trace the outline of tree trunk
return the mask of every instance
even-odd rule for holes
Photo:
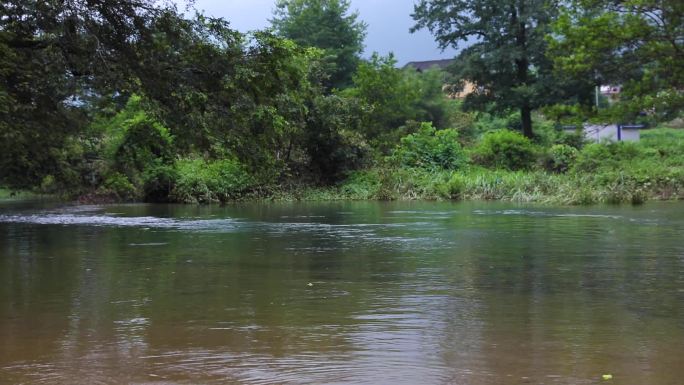
[[[529,79],[528,73],[529,69],[529,61],[527,49],[527,28],[524,21],[519,21],[518,18],[519,11],[514,6],[511,13],[511,22],[513,25],[517,25],[516,44],[520,50],[521,58],[514,61],[517,68],[517,84],[527,87]],[[520,110],[521,114],[521,121],[523,134],[528,138],[532,138],[533,134],[531,114],[532,109],[529,104],[530,102],[529,97],[525,96],[526,100],[523,101],[523,105]],[[523,9],[519,12],[522,13]]]
[[[532,109],[528,106],[522,106],[521,109],[521,117],[522,129],[524,136],[531,139],[533,136],[532,122],[531,115],[531,111]]]

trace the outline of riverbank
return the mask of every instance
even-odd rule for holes
[[[489,149],[485,139],[479,145],[461,150],[461,160],[452,154],[450,158],[439,152],[445,145],[432,143],[419,149],[408,146],[400,147],[394,152],[404,157],[398,161],[396,156],[367,169],[350,173],[342,182],[332,186],[309,186],[302,184],[283,186],[269,186],[242,193],[233,193],[234,200],[297,201],[364,200],[494,200],[526,203],[531,202],[552,204],[581,205],[600,203],[618,204],[623,203],[639,204],[649,200],[684,200],[684,130],[664,129],[645,130],[639,142],[602,143],[584,144],[578,148],[567,145],[557,145],[533,148],[527,142],[515,148],[514,137],[495,137],[494,149]],[[230,195],[212,193],[211,183],[217,185],[215,180],[202,180],[198,173],[192,173],[192,183],[178,183],[171,196],[179,197],[182,203],[206,203],[222,201],[221,197]],[[445,158],[452,159],[453,169],[442,166]],[[494,154],[495,162],[484,156],[488,151]]]
[[[375,169],[356,173],[348,180],[339,186],[322,188],[306,188],[278,192],[262,199],[278,201],[377,200],[451,200],[474,201],[497,201],[573,205],[587,205],[599,203],[620,204],[624,203],[639,204],[649,200],[684,200],[684,179],[680,176],[661,175],[641,176],[624,171],[611,174],[553,174],[540,171],[531,172],[477,169],[456,172],[442,171],[433,172],[417,169],[407,169],[385,170]]]
[[[391,157],[380,159],[371,166],[349,173],[339,182],[327,185],[307,183],[294,176],[281,183],[257,183],[258,179],[232,160],[208,162],[197,159],[177,161],[173,166],[165,166],[146,173],[135,183],[121,173],[111,177],[95,190],[52,193],[86,204],[129,202],[144,202],[204,204],[244,201],[437,200],[507,201],[511,202],[574,205],[586,205],[598,203],[623,204],[639,204],[649,200],[684,200],[684,130],[662,128],[644,131],[640,142],[596,143],[574,147],[564,144],[547,146],[515,141],[520,139],[507,133],[494,133],[475,146],[461,147],[453,140],[416,145],[422,141],[441,139],[439,131],[410,135],[411,141],[403,141]],[[23,199],[38,198],[51,191],[17,192],[0,188],[0,199]]]
[[[42,197],[46,197],[46,195],[24,190],[15,190],[0,188],[0,201],[16,200],[37,199]]]
[[[273,202],[304,201],[406,201],[419,200],[496,201],[572,205],[588,205],[601,203],[616,204],[639,204],[652,200],[684,200],[684,176],[681,170],[669,169],[650,169],[651,173],[633,172],[626,169],[614,172],[571,174],[556,174],[543,171],[513,171],[476,168],[460,171],[433,171],[418,169],[388,169],[376,168],[353,173],[347,180],[338,185],[321,187],[304,185],[276,186],[244,194],[236,198],[227,200],[211,199],[209,195],[198,196],[186,195],[187,200],[173,203],[198,204],[262,201]],[[79,197],[79,203],[115,203],[124,201],[113,195],[93,195]]]

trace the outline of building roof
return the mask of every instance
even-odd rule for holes
[[[410,67],[414,68],[418,71],[424,71],[433,68],[445,69],[449,66],[455,62],[455,59],[441,59],[443,60],[419,61],[415,61],[407,63],[403,68],[410,68]]]

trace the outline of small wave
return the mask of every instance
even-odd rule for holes
[[[354,247],[360,242],[367,244],[387,244],[399,247],[410,247],[429,248],[444,242],[437,238],[425,235],[425,231],[433,232],[436,225],[431,222],[389,223],[373,223],[339,224],[312,222],[253,222],[229,218],[219,219],[169,218],[147,216],[131,217],[107,214],[98,215],[46,212],[43,213],[0,215],[0,223],[63,226],[79,226],[150,229],[154,230],[205,233],[218,233],[257,232],[273,237],[289,236],[291,234],[306,234],[322,239],[329,239],[341,242],[333,247],[337,249]],[[167,242],[151,242],[147,243],[129,243],[128,247],[156,247],[167,246]],[[415,236],[399,236],[394,230],[402,230],[407,228],[413,229]],[[288,250],[295,252],[313,252],[322,253],[330,251],[324,247],[320,249]],[[420,237],[414,232],[422,228]]]
[[[34,215],[0,215],[0,223],[14,223],[44,225],[76,225],[110,227],[136,227],[179,230],[216,231],[223,231],[232,230],[237,227],[237,221],[230,219],[194,220],[186,220],[166,218],[150,217],[124,217],[104,215],[84,215],[62,214],[36,214]]]
[[[520,210],[474,210],[473,213],[477,215],[489,215],[493,216],[498,215],[519,216],[542,217],[572,218],[594,218],[617,219],[623,219],[623,216],[602,214],[584,214],[562,213],[555,213],[538,211]]]

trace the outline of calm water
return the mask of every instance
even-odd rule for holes
[[[139,205],[70,207],[7,202],[0,206],[0,383],[55,384],[301,384],[684,384],[684,203],[653,203],[638,207],[547,207],[476,203],[337,203],[212,207]],[[613,374],[613,381],[601,381],[601,374]]]

